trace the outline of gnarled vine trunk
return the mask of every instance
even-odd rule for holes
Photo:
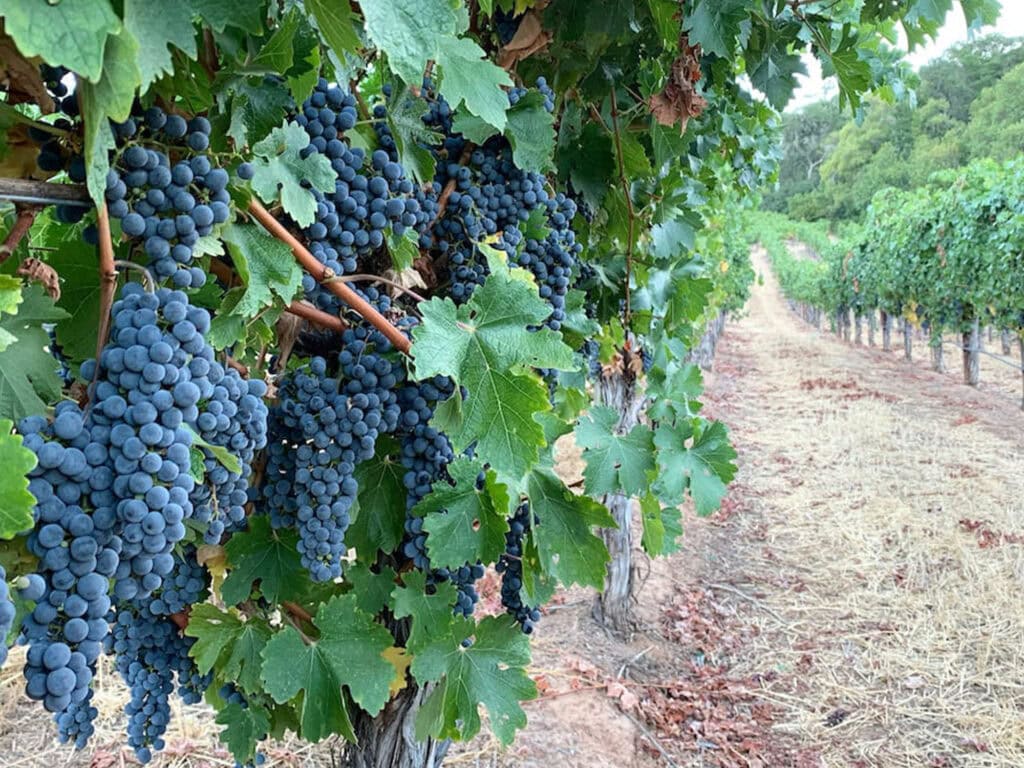
[[[1002,355],[1009,355],[1012,353],[1011,346],[1011,336],[1010,331],[1004,329],[1000,333]]]
[[[972,322],[971,330],[962,334],[963,344],[963,364],[964,382],[971,386],[977,386],[980,380],[980,345],[981,341],[980,322],[977,318]]]
[[[940,373],[945,372],[944,351],[942,336],[933,334],[929,341],[931,351],[932,369]]]
[[[891,339],[892,335],[892,317],[884,310],[880,312],[881,317],[882,335],[882,350],[890,353],[892,349]]]
[[[912,361],[912,348],[913,344],[912,333],[912,326],[909,320],[904,319],[902,328],[904,347],[904,356],[907,361]]]
[[[632,629],[632,595],[634,580],[634,571],[632,559],[632,530],[633,504],[629,497],[620,492],[604,495],[602,501],[619,527],[602,529],[601,534],[610,554],[603,591],[597,596],[594,607],[594,617],[602,625],[616,632],[625,633]],[[597,383],[599,402],[616,410],[620,417],[615,432],[626,435],[640,420],[644,398],[638,393],[636,377],[628,364],[601,374]]]
[[[415,736],[415,719],[420,707],[431,689],[417,686],[410,681],[409,685],[388,702],[384,709],[375,717],[370,717],[360,710],[353,719],[353,727],[358,743],[346,745],[344,755],[346,768],[438,768],[442,763],[451,744],[450,740],[434,740],[418,741]]]
[[[859,346],[863,344],[863,318],[862,314],[855,312],[854,315],[854,343]]]
[[[1022,368],[1022,398],[1021,407],[1024,411],[1024,333],[1018,338],[1018,345]]]
[[[873,309],[868,315],[868,345],[875,348],[876,344],[877,317]]]

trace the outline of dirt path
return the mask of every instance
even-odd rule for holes
[[[707,411],[730,424],[741,470],[721,513],[705,521],[688,517],[682,551],[654,564],[639,556],[638,628],[627,640],[606,635],[590,619],[591,591],[575,589],[559,594],[539,624],[531,671],[542,697],[525,705],[530,725],[507,751],[484,735],[454,750],[446,766],[519,768],[1019,768],[1024,762],[1024,419],[1013,402],[992,392],[975,391],[880,351],[853,347],[812,329],[788,311],[761,255],[755,258],[765,284],[755,287],[746,318],[728,327],[708,386]],[[33,768],[55,765],[98,768],[124,764],[120,686],[105,675],[97,697],[102,711],[97,739],[84,755],[57,744],[38,709],[24,707],[15,663],[0,674],[0,763]],[[177,708],[165,751],[153,765],[195,768],[229,765],[206,708]],[[271,748],[268,766],[334,767],[330,746],[288,745]],[[561,464],[568,479],[582,468],[570,449]]]

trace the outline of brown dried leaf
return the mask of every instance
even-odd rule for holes
[[[35,258],[28,258],[20,264],[17,270],[17,274],[39,283],[43,286],[49,296],[55,301],[59,300],[61,293],[59,275],[51,266]]]
[[[47,90],[41,76],[38,64],[42,59],[27,59],[19,52],[12,39],[5,34],[0,33],[0,84],[8,95],[9,104],[35,103],[45,115],[52,113],[56,107]]]
[[[551,33],[543,29],[540,19],[535,10],[530,10],[522,17],[518,30],[511,40],[499,52],[499,66],[508,69],[535,53],[544,49],[548,46],[552,38]]]
[[[673,63],[668,82],[662,91],[649,98],[649,106],[652,114],[659,124],[669,126],[680,124],[680,133],[684,132],[689,120],[699,116],[707,106],[707,102],[697,89],[696,84],[702,77],[700,62],[701,51],[699,46],[690,46],[686,35],[682,35],[679,42],[680,54]]]

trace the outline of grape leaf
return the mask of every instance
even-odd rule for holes
[[[215,723],[226,726],[220,735],[221,742],[226,746],[240,766],[253,762],[259,741],[267,737],[271,725],[269,712],[257,704],[249,702],[245,707],[233,701],[217,714]]]
[[[449,299],[435,298],[420,305],[424,321],[414,329],[412,351],[417,377],[422,380],[435,375],[451,376],[457,385],[466,387],[469,395],[463,403],[458,395],[448,400],[458,402],[444,411],[446,431],[458,453],[476,441],[478,458],[500,472],[521,478],[537,459],[539,448],[544,445],[543,430],[532,414],[550,409],[546,387],[531,368],[541,367],[568,371],[574,366],[572,350],[561,341],[560,335],[545,328],[527,334],[525,329],[540,325],[550,315],[550,306],[538,296],[537,288],[496,262],[483,286],[477,288],[469,302],[458,307]]]
[[[454,619],[453,610],[457,598],[456,587],[449,582],[439,583],[431,587],[431,592],[427,591],[426,576],[422,571],[408,571],[402,575],[404,584],[395,588],[392,594],[395,618],[408,618],[412,619],[406,647],[415,656],[423,648],[442,637],[450,635]]]
[[[652,492],[643,496],[640,501],[641,518],[643,526],[641,542],[645,552],[652,556],[660,556],[669,554],[679,549],[678,538],[683,534],[681,511],[675,506],[663,507],[657,497]]]
[[[263,7],[261,3],[239,3],[235,0],[193,0],[195,9],[217,33],[223,32],[227,27],[234,27],[256,35],[263,29],[265,16]]]
[[[348,51],[356,54],[361,46],[351,14],[349,4],[342,2],[333,2],[329,0],[305,0],[304,5],[315,21],[321,36],[327,47],[335,52]]]
[[[313,621],[320,634],[318,639],[305,643],[297,630],[290,626],[277,633],[264,648],[263,680],[267,691],[279,704],[292,700],[300,691],[304,692],[300,714],[303,737],[310,742],[318,741],[333,732],[352,733],[341,689],[344,685],[352,699],[371,715],[378,713],[390,697],[389,689],[395,675],[395,667],[382,655],[395,644],[390,632],[369,614],[358,609],[355,596],[350,594],[331,599],[320,607]]]
[[[99,317],[100,280],[95,247],[84,242],[76,229],[60,223],[47,221],[47,226],[41,228],[41,237],[37,243],[48,250],[44,259],[62,278],[61,295],[56,305],[67,312],[67,316],[56,324],[56,335],[63,352],[70,361],[78,363],[95,355],[96,345],[96,333]]]
[[[298,534],[294,529],[273,530],[268,516],[261,515],[249,518],[249,530],[234,534],[226,545],[226,549],[231,569],[222,587],[222,597],[227,605],[236,605],[249,597],[254,585],[259,582],[260,591],[269,602],[276,603],[285,596],[297,593],[303,589],[306,576],[297,548]]]
[[[479,623],[457,616],[453,622],[453,633],[436,638],[415,654],[411,667],[413,675],[421,683],[438,682],[427,698],[416,718],[416,737],[469,739],[479,732],[481,725],[479,705],[484,704],[493,731],[502,744],[510,744],[516,730],[525,726],[527,717],[518,702],[536,697],[536,687],[523,668],[529,661],[529,641],[509,616],[483,618]]]
[[[313,223],[316,211],[316,202],[311,190],[303,186],[303,181],[323,192],[334,191],[336,176],[327,157],[315,152],[303,159],[300,155],[301,150],[309,144],[309,136],[299,124],[285,122],[283,126],[276,128],[265,138],[253,146],[254,175],[251,184],[254,191],[266,203],[270,204],[280,199],[283,208],[300,226],[305,227]]]
[[[295,50],[294,39],[299,27],[301,18],[297,10],[293,10],[280,20],[270,36],[246,67],[248,71],[263,71],[275,73],[284,73],[293,65]]]
[[[104,66],[104,52],[109,36],[117,33],[121,25],[108,0],[63,0],[59,3],[18,0],[0,0],[0,14],[3,18],[5,32],[13,38],[22,54],[28,57],[39,56],[52,65],[62,65],[94,82],[99,79]]]
[[[270,626],[262,619],[253,617],[246,620],[234,610],[222,611],[208,602],[192,606],[185,634],[196,639],[188,654],[195,659],[200,673],[205,674],[213,670],[225,680],[229,680],[238,686],[246,693],[254,693],[260,690],[261,653],[272,634]]]
[[[27,475],[36,465],[37,461],[34,453],[23,446],[21,435],[12,434],[13,425],[12,421],[0,418],[0,539],[8,539],[31,528],[33,524],[33,511],[36,501],[28,489],[29,483]]]
[[[288,90],[282,84],[275,81],[269,83],[262,78],[238,78],[226,83],[220,100],[226,104],[230,98],[230,121],[227,131],[238,148],[248,147],[251,139],[265,136],[278,126],[292,104],[292,98]]]
[[[553,168],[553,156],[555,141],[554,116],[545,109],[543,96],[539,91],[531,90],[521,98],[509,111],[506,134],[513,149],[513,157],[516,165],[524,170],[543,173]]]
[[[124,26],[139,43],[138,65],[141,75],[140,89],[144,92],[153,81],[174,68],[168,45],[174,45],[192,59],[197,55],[196,34],[193,24],[193,0],[124,0]]]
[[[615,522],[605,507],[585,496],[573,494],[551,470],[535,468],[527,480],[527,492],[536,524],[531,530],[531,535],[536,543],[542,568],[547,573],[554,575],[561,583],[568,585],[573,583],[600,589],[604,584],[605,567],[609,559],[607,548],[601,539],[593,533],[593,527],[615,527]]]
[[[396,573],[392,568],[385,566],[379,567],[377,572],[372,571],[365,563],[357,561],[346,566],[345,573],[345,581],[352,586],[352,593],[356,596],[357,606],[360,610],[373,615],[378,614],[385,606],[389,607],[391,603],[391,594],[395,586]]]
[[[700,44],[705,53],[714,53],[725,58],[731,58],[737,38],[741,31],[741,25],[750,10],[751,0],[698,0],[697,4],[684,20],[683,26],[690,34],[690,44]]]
[[[503,553],[505,544],[505,534],[509,529],[507,518],[510,501],[507,486],[498,483],[494,472],[486,472],[483,488],[477,489],[477,476],[484,471],[482,464],[466,458],[460,458],[448,465],[448,472],[455,484],[440,480],[434,484],[430,493],[411,510],[412,515],[424,517],[423,530],[429,534],[425,542],[432,565],[450,568],[458,568],[468,562],[493,562]]]
[[[436,164],[432,154],[425,146],[440,144],[443,137],[431,129],[423,122],[422,117],[425,111],[422,99],[415,97],[408,85],[395,89],[387,105],[387,119],[399,156],[399,160],[408,173],[419,182],[429,182],[433,180]]]
[[[95,83],[81,82],[78,91],[81,110],[85,124],[85,157],[87,169],[87,185],[92,198],[98,205],[103,202],[107,172],[109,168],[108,153],[115,145],[108,119],[120,122],[129,116],[141,75],[137,60],[140,45],[127,30],[122,29],[119,33],[108,38],[103,59],[102,74]]]
[[[688,488],[699,515],[707,515],[717,509],[726,491],[726,484],[735,477],[736,467],[732,462],[738,456],[730,443],[725,426],[720,422],[707,422],[699,418],[674,424],[660,423],[654,434],[654,442],[658,449],[658,478],[655,489],[664,502],[674,504],[682,503],[684,491]]]
[[[230,313],[247,318],[256,317],[264,308],[274,304],[274,294],[285,303],[290,302],[301,288],[302,272],[288,246],[254,225],[231,224],[224,229],[221,235],[226,245],[245,288],[245,292]]]
[[[641,424],[635,425],[626,436],[617,432],[619,414],[613,409],[604,405],[591,408],[587,416],[580,419],[575,432],[576,442],[584,450],[583,457],[586,463],[584,474],[586,492],[591,495],[598,495],[621,490],[630,495],[639,495],[645,491],[648,484],[647,473],[655,468],[655,461],[651,428]]]
[[[688,418],[694,416],[701,407],[701,403],[696,400],[703,391],[703,382],[700,367],[690,362],[682,366],[673,366],[667,374],[664,380],[655,382],[649,377],[647,393],[653,402],[648,410],[649,418],[658,421],[672,421],[676,418]]]
[[[569,178],[574,188],[580,191],[586,201],[595,207],[600,207],[612,184],[612,180],[616,171],[614,150],[611,137],[601,126],[593,122],[588,122],[576,133],[564,120],[559,134],[558,163],[560,176]]]
[[[515,84],[504,70],[487,60],[485,51],[475,42],[467,38],[456,38],[445,41],[439,48],[436,59],[441,75],[445,96],[454,109],[463,103],[467,110],[502,131],[506,128],[509,102],[503,87],[511,87]]]
[[[21,287],[21,281],[16,277],[9,275],[0,275],[0,316],[5,314],[16,315],[18,305],[22,302]],[[6,330],[0,329],[0,352],[16,341],[16,337]]]
[[[378,439],[376,455],[371,459],[360,463],[355,470],[355,478],[358,484],[358,506],[346,535],[346,541],[361,554],[371,558],[378,549],[388,553],[394,551],[402,541],[404,530],[407,490],[404,484],[405,469],[395,457],[398,445],[391,437],[382,437]]]
[[[428,60],[433,60],[441,71],[446,98],[454,109],[462,102],[469,111],[490,123],[501,131],[505,129],[508,99],[501,87],[514,85],[507,73],[486,59],[486,54],[472,39],[459,37],[468,27],[468,15],[461,5],[442,0],[379,0],[362,6],[368,38],[375,46],[387,54],[389,63],[397,74],[408,84],[419,86]]]
[[[57,373],[58,363],[47,350],[51,340],[40,324],[64,320],[68,315],[57,307],[37,283],[23,288],[21,304],[17,315],[0,317],[0,330],[18,339],[0,352],[0,418],[8,418],[16,421],[25,416],[44,413],[48,404],[60,398],[62,383]]]

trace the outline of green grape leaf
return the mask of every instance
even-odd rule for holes
[[[194,9],[204,18],[214,31],[221,33],[228,27],[234,27],[256,35],[263,29],[265,19],[264,8],[261,3],[239,3],[235,0],[193,0]]]
[[[287,627],[273,637],[264,650],[264,665],[262,675],[266,690],[281,705],[293,699],[300,691],[304,692],[300,714],[303,738],[314,743],[333,732],[351,734],[351,729],[341,689],[344,685],[353,700],[371,716],[379,712],[390,697],[389,688],[395,676],[395,667],[382,655],[395,645],[391,633],[369,614],[358,609],[355,596],[351,594],[334,598],[320,606],[313,623],[319,631],[319,638],[306,643],[294,627]]]
[[[346,541],[361,554],[370,558],[378,550],[389,553],[397,549],[403,538],[404,530],[407,490],[404,484],[405,469],[397,458],[399,446],[393,438],[383,436],[378,439],[376,456],[357,465],[355,471],[355,478],[358,484],[358,506],[346,535]]]
[[[63,0],[58,3],[17,0],[1,0],[0,14],[3,18],[5,33],[14,39],[21,53],[27,57],[39,56],[51,65],[62,65],[94,82],[99,79],[104,68],[104,51],[110,35],[116,35],[121,25],[108,0]]]
[[[238,148],[248,147],[251,139],[265,136],[278,126],[292,104],[292,98],[289,91],[282,84],[275,82],[269,83],[261,78],[238,78],[225,85],[222,99],[226,104],[230,98],[230,120],[227,131]]]
[[[660,423],[654,434],[654,443],[658,449],[658,479],[654,488],[664,503],[677,504],[682,502],[684,491],[688,489],[699,515],[706,515],[718,508],[726,490],[726,486],[735,476],[736,466],[732,463],[737,454],[729,442],[726,427],[720,422],[707,422],[699,418],[674,424]]]
[[[645,552],[652,556],[660,556],[671,554],[679,549],[678,539],[683,534],[681,510],[676,506],[663,507],[654,493],[647,493],[640,500],[641,517],[643,526],[641,543]]]
[[[553,168],[553,155],[555,143],[554,116],[545,109],[543,96],[539,91],[530,90],[508,111],[508,124],[505,132],[513,149],[513,157],[516,165],[522,169],[539,173],[544,173]]]
[[[244,294],[230,313],[247,318],[255,317],[265,308],[273,305],[275,295],[284,303],[290,302],[301,289],[302,271],[292,255],[290,248],[255,225],[231,224],[224,228],[221,234],[245,288]]]
[[[463,6],[442,0],[380,0],[362,6],[368,38],[375,46],[387,54],[389,64],[405,83],[417,85],[421,82],[427,61],[433,60],[440,71],[444,92],[449,103],[456,109],[463,102],[467,110],[503,131],[506,125],[507,97],[501,86],[511,87],[513,82],[504,70],[487,60],[485,52],[473,40],[459,36],[467,30],[469,19]]]
[[[511,271],[496,262],[484,284],[475,290],[469,302],[458,307],[449,299],[435,298],[420,305],[424,321],[414,329],[412,350],[417,378],[425,379],[435,375],[451,376],[459,386],[465,386],[469,394],[455,418],[448,418],[445,428],[458,453],[476,441],[476,456],[501,473],[520,478],[537,461],[539,449],[544,445],[543,429],[532,415],[550,409],[546,387],[532,368],[571,369],[574,365],[572,350],[561,341],[560,335],[545,328],[531,333],[526,328],[541,325],[550,313],[550,307],[539,295],[536,287],[518,275],[522,270]],[[450,417],[458,405],[445,409],[445,416]]]
[[[408,571],[402,575],[403,585],[395,588],[392,594],[394,615],[398,618],[411,618],[409,635],[406,645],[407,649],[415,656],[426,646],[442,637],[450,636],[454,619],[453,611],[457,598],[456,587],[450,582],[443,582],[431,587],[432,591],[428,593],[425,574],[421,571]]]
[[[18,306],[22,300],[21,290],[22,286],[20,279],[10,275],[0,275],[0,319],[5,314],[16,315]],[[18,339],[10,333],[0,328],[0,352]]]
[[[268,516],[261,515],[249,518],[249,531],[235,533],[226,545],[228,560],[231,569],[222,586],[221,594],[226,605],[236,605],[249,597],[254,586],[258,582],[261,593],[270,603],[277,603],[284,597],[301,592],[306,580],[306,573],[297,550],[298,534],[294,529],[273,530]]]
[[[595,122],[589,121],[578,131],[571,131],[569,122],[563,121],[559,135],[557,158],[560,176],[569,178],[574,188],[580,191],[586,201],[596,208],[601,206],[608,192],[613,186],[613,180],[617,172],[612,140],[608,132]]]
[[[420,255],[415,230],[409,229],[401,236],[395,235],[394,230],[390,228],[387,240],[388,250],[391,256],[394,269],[398,274],[412,268],[415,261]]]
[[[700,44],[704,52],[713,53],[728,59],[732,58],[736,41],[741,33],[742,24],[751,9],[751,0],[698,0],[696,6],[684,20],[683,28],[690,33],[690,44]]]
[[[585,496],[573,494],[551,470],[534,468],[527,481],[527,493],[536,523],[531,530],[531,536],[536,544],[542,570],[553,575],[564,585],[577,584],[600,589],[603,585],[609,554],[603,541],[592,532],[594,527],[615,527],[615,521],[604,506]]]
[[[654,225],[651,230],[652,253],[657,259],[670,260],[676,259],[686,251],[690,251],[695,247],[697,231],[701,225],[699,216],[682,216]]]
[[[428,535],[425,542],[432,565],[456,569],[468,562],[495,562],[504,550],[505,534],[509,530],[507,518],[510,501],[507,486],[498,483],[494,472],[486,471],[483,489],[476,488],[477,477],[484,469],[481,463],[465,458],[460,458],[448,465],[448,472],[455,485],[441,479],[433,485],[432,491],[412,509],[411,514],[424,518],[423,529]]]
[[[185,634],[197,639],[188,652],[195,660],[200,673],[205,674],[215,670],[219,676],[236,684],[246,693],[252,694],[260,690],[261,652],[273,633],[267,621],[257,617],[245,619],[233,609],[222,611],[208,602],[192,606]]]
[[[295,49],[294,39],[299,27],[301,18],[297,10],[293,10],[282,18],[267,40],[248,64],[247,69],[251,71],[259,72],[263,71],[277,73],[283,73],[290,69],[294,61]]]
[[[466,38],[454,38],[446,41],[438,48],[436,61],[441,73],[444,91],[450,104],[456,109],[462,103],[467,110],[502,132],[507,125],[508,96],[502,88],[515,85],[506,71],[489,61],[484,50],[473,40]]]
[[[237,762],[242,765],[251,763],[254,759],[258,743],[268,735],[271,724],[269,712],[261,706],[251,702],[245,707],[233,701],[218,713],[215,722],[225,727],[220,736],[220,740],[228,749]]]
[[[436,164],[432,154],[425,146],[441,144],[442,136],[429,128],[422,120],[425,109],[423,100],[414,96],[408,85],[395,89],[387,105],[387,119],[399,156],[399,160],[407,173],[420,182],[428,182],[433,180]]]
[[[338,53],[345,51],[357,54],[361,45],[351,13],[349,4],[342,2],[333,2],[329,0],[304,0],[304,6],[315,21],[322,39],[328,48]]]
[[[417,738],[429,735],[440,738],[470,739],[479,732],[481,725],[479,710],[480,703],[486,708],[491,728],[501,743],[506,745],[512,742],[516,730],[526,726],[526,716],[519,702],[536,697],[536,687],[523,668],[529,661],[529,641],[509,616],[483,618],[479,623],[458,616],[453,622],[453,633],[439,637],[424,647],[414,656],[411,669],[418,682],[437,682],[418,714],[416,724]]]
[[[452,133],[460,133],[468,140],[481,145],[492,136],[498,135],[499,131],[493,126],[482,119],[468,112],[456,112],[453,118],[452,127]]]
[[[141,75],[140,90],[144,93],[149,85],[165,73],[171,72],[174,68],[168,45],[174,45],[192,59],[197,56],[196,33],[193,22],[193,0],[124,0],[124,26],[139,43],[139,54],[138,63]]]
[[[48,219],[45,227],[40,227],[40,239],[34,243],[48,249],[44,260],[62,277],[61,295],[56,305],[68,314],[56,325],[57,340],[67,358],[74,363],[80,363],[86,359],[94,357],[96,350],[96,330],[99,320],[100,280],[95,247],[83,242],[79,232],[75,229]]]
[[[385,566],[379,567],[378,572],[372,571],[365,563],[357,561],[348,565],[345,570],[345,580],[352,586],[352,594],[356,595],[357,607],[361,610],[375,616],[385,607],[391,607],[391,594],[395,587],[396,573],[392,568]]]
[[[333,192],[336,178],[329,159],[323,154],[314,152],[304,159],[300,155],[301,150],[309,144],[309,136],[299,124],[286,122],[282,127],[275,128],[268,136],[253,146],[254,175],[251,183],[253,191],[267,204],[280,200],[285,212],[302,227],[309,226],[315,220],[316,202],[311,190],[302,186],[303,181],[307,182],[314,188],[324,192]]]
[[[585,489],[592,496],[623,490],[627,495],[639,495],[647,489],[648,484],[647,473],[655,468],[653,435],[649,427],[641,424],[635,425],[626,436],[617,432],[619,414],[612,408],[603,405],[591,408],[587,416],[580,419],[575,432],[576,442],[584,450],[583,457],[586,464],[584,471]]]
[[[242,475],[242,467],[239,458],[226,447],[213,445],[204,439],[189,425],[184,426],[192,435],[193,444],[205,450],[219,463],[228,471],[238,475]]]
[[[694,416],[702,406],[696,399],[703,393],[703,381],[700,367],[690,362],[682,366],[673,367],[662,382],[652,383],[649,378],[647,394],[653,400],[648,410],[648,416],[655,421],[673,421],[677,418],[688,418]]]
[[[119,33],[108,38],[103,59],[102,75],[95,83],[81,82],[78,91],[80,106],[85,124],[85,157],[87,174],[87,186],[93,200],[98,204],[102,203],[109,163],[107,154],[115,145],[108,118],[117,121],[124,120],[129,116],[141,78],[138,62],[139,44],[127,30],[122,29]]]
[[[28,489],[29,483],[27,475],[36,465],[37,461],[33,452],[24,447],[21,436],[13,433],[13,422],[7,419],[0,419],[0,539],[8,539],[31,528],[33,524],[33,511],[36,500]]]
[[[751,82],[755,87],[764,92],[772,106],[781,111],[790,100],[798,84],[797,75],[806,75],[807,71],[799,54],[788,52],[784,41],[778,41],[765,48],[762,58],[758,61],[749,61],[747,67]]]
[[[44,414],[48,403],[54,402],[60,397],[62,384],[57,372],[57,363],[47,350],[51,340],[40,324],[59,322],[67,317],[66,313],[55,306],[53,300],[47,296],[41,286],[33,284],[23,288],[22,302],[16,315],[0,317],[0,330],[18,339],[0,352],[0,417],[16,421],[26,416]]]

